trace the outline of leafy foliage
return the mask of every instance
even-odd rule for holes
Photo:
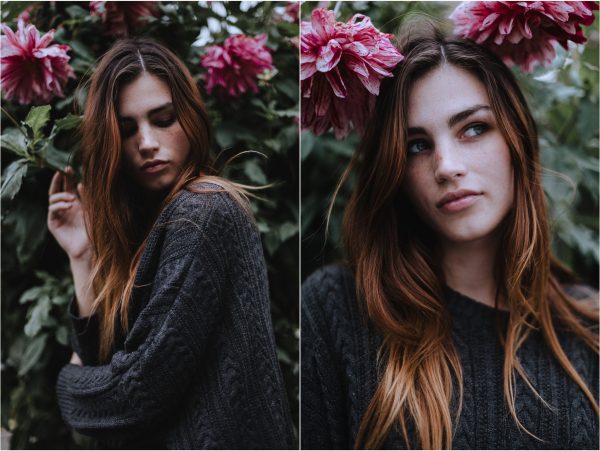
[[[551,68],[538,68],[533,75],[527,76],[514,69],[537,122],[540,138],[542,163],[544,167],[543,182],[549,206],[553,238],[553,252],[588,284],[598,287],[598,174],[599,170],[598,153],[598,21],[586,31],[589,42],[566,53],[561,47]],[[302,186],[302,280],[324,264],[344,258],[340,242],[342,213],[352,190],[352,182],[342,188],[335,202],[329,224],[329,235],[325,236],[326,213],[337,182],[359,142],[359,138],[354,131],[343,141],[337,141],[331,131],[319,137],[303,130],[301,138]],[[329,6],[339,8],[337,19],[344,21],[356,13],[367,14],[382,32],[397,33],[404,22],[416,16],[426,16],[448,33],[452,32],[452,23],[446,19],[457,3],[450,2],[338,2]],[[318,5],[314,1],[302,4],[302,20],[309,20],[311,11]]]
[[[2,2],[2,21],[15,29],[17,14],[31,5],[31,22],[42,31],[56,28],[55,41],[70,46],[71,64],[78,78],[65,87],[65,98],[57,98],[49,105],[31,108],[3,101],[2,120],[2,288],[2,426],[13,433],[11,448],[75,449],[92,447],[93,441],[69,430],[60,418],[54,388],[58,371],[69,361],[67,304],[74,292],[67,257],[47,231],[46,224],[48,186],[54,170],[64,168],[67,163],[77,166],[78,126],[87,91],[85,81],[94,70],[96,61],[115,41],[107,35],[99,17],[90,16],[87,2]],[[135,33],[162,41],[185,61],[203,91],[204,72],[198,63],[206,45],[222,43],[229,34],[239,32],[250,35],[267,34],[275,69],[259,79],[260,93],[231,100],[204,95],[216,136],[215,151],[221,164],[238,154],[223,170],[223,175],[238,182],[254,185],[271,184],[252,205],[263,240],[271,288],[272,311],[279,356],[296,425],[298,420],[298,190],[298,75],[297,24],[284,21],[280,18],[285,3],[160,2],[160,15]]]

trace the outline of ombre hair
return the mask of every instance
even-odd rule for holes
[[[127,39],[118,41],[101,59],[91,79],[82,126],[82,177],[84,204],[90,207],[83,209],[92,249],[92,288],[95,294],[93,309],[100,316],[100,361],[107,361],[113,351],[115,330],[120,315],[122,329],[128,331],[128,304],[134,285],[135,274],[150,230],[160,211],[184,189],[196,192],[206,192],[191,185],[203,181],[216,183],[247,209],[245,186],[233,183],[217,176],[211,151],[212,139],[209,119],[198,89],[189,71],[180,59],[165,47],[150,39]],[[133,81],[143,73],[148,73],[158,78],[170,88],[175,115],[190,144],[190,155],[178,178],[160,204],[151,209],[141,210],[139,205],[143,203],[143,192],[126,174],[118,116],[118,103],[119,95],[124,86]]]
[[[551,255],[547,214],[541,181],[537,130],[531,113],[512,73],[495,55],[471,41],[445,38],[436,30],[427,36],[406,37],[399,47],[405,58],[397,67],[393,78],[383,81],[373,116],[360,144],[336,189],[336,194],[354,173],[357,182],[344,214],[343,239],[348,262],[355,276],[357,297],[384,339],[379,354],[381,375],[377,389],[362,419],[355,443],[356,448],[380,448],[393,427],[399,426],[407,446],[428,449],[452,448],[453,431],[462,405],[462,375],[459,357],[452,341],[450,315],[443,300],[445,281],[436,249],[434,233],[421,221],[401,190],[407,163],[408,100],[415,82],[438,67],[448,64],[473,74],[484,85],[499,128],[508,145],[514,174],[514,205],[502,225],[502,247],[496,260],[495,273],[499,295],[506,299],[509,311],[507,331],[500,338],[505,350],[504,369],[504,395],[508,408],[518,427],[530,434],[520,422],[515,409],[515,386],[517,376],[541,399],[519,362],[517,352],[534,328],[539,329],[552,354],[568,375],[580,388],[598,415],[598,404],[587,385],[571,363],[558,339],[557,328],[565,328],[580,337],[586,345],[598,353],[598,340],[594,330],[598,322],[598,312],[592,303],[577,301],[566,294],[561,285],[564,269]],[[410,443],[407,425],[414,424],[417,442]]]

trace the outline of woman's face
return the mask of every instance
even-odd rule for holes
[[[491,236],[510,210],[513,202],[513,173],[509,148],[498,127],[484,85],[475,77],[468,72],[450,65],[443,65],[417,81],[413,87],[409,98],[408,113],[407,167],[402,188],[421,218],[437,232],[442,243],[461,243],[470,242]]]
[[[175,183],[190,155],[190,143],[176,117],[169,86],[155,76],[144,72],[122,88],[118,100],[118,112],[126,169],[142,188],[152,191],[159,191],[169,188]]]

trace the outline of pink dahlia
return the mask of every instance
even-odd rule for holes
[[[143,25],[149,17],[158,17],[159,12],[156,2],[150,1],[90,1],[89,7],[92,15],[101,17],[103,23],[108,33],[116,37],[127,37],[131,31],[136,29]]]
[[[17,33],[13,32],[7,25],[2,24],[1,29],[4,34],[0,38],[0,45],[1,55],[0,59],[1,73],[0,83],[7,99],[16,99],[21,104],[40,104],[47,103],[55,96],[63,97],[62,88],[70,77],[74,78],[74,73],[69,63],[70,57],[66,54],[70,47],[66,45],[49,45],[54,35],[54,29],[41,36],[39,32],[34,25],[26,25],[23,21],[19,19]]]
[[[404,58],[391,43],[392,35],[382,33],[373,26],[369,17],[357,13],[346,23],[335,21],[333,12],[319,7],[312,12],[311,22],[301,22],[301,47],[302,113],[302,125],[319,135],[333,127],[337,139],[341,139],[348,135],[352,124],[359,133],[363,132],[379,91],[380,83],[383,78],[392,76],[391,70]]]
[[[31,19],[31,13],[33,9],[33,6],[27,6],[18,16],[18,20],[22,20],[25,23],[29,23]]]
[[[256,83],[257,77],[265,71],[273,69],[272,59],[269,48],[265,46],[267,35],[252,37],[239,34],[228,37],[222,46],[217,45],[207,47],[201,61],[201,65],[208,70],[206,89],[209,95],[216,87],[220,93],[233,97],[237,97],[248,91],[258,94],[258,87]]]
[[[595,18],[592,11],[598,9],[598,4],[590,1],[543,1],[528,2],[494,1],[471,1],[461,3],[449,17],[455,22],[455,34],[461,37],[470,39],[491,49],[509,66],[518,65],[526,72],[532,72],[538,62],[548,66],[555,57],[554,43],[558,42],[563,48],[568,49],[568,40],[579,44],[587,41],[580,26],[592,25]]]
[[[282,16],[281,15],[281,20],[286,22],[295,23],[298,21],[299,13],[299,8],[300,6],[298,1],[292,1],[287,4],[284,12]]]

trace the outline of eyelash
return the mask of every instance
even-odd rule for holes
[[[488,124],[478,122],[470,124],[462,131],[461,136],[468,140],[475,139],[484,134],[491,128]],[[429,149],[431,144],[425,139],[416,139],[408,142],[407,147],[407,151],[409,156],[413,155],[417,155]],[[477,127],[481,128],[481,131],[473,136],[467,136],[467,132],[472,129]],[[420,150],[415,151],[411,151],[411,147],[415,145],[419,145],[423,143],[426,147]]]
[[[153,119],[153,124],[161,128],[167,128],[173,124],[176,120],[175,115],[170,115],[162,117]],[[137,131],[137,125],[129,127],[125,125],[121,125],[121,133],[123,138],[128,138],[134,135]]]

